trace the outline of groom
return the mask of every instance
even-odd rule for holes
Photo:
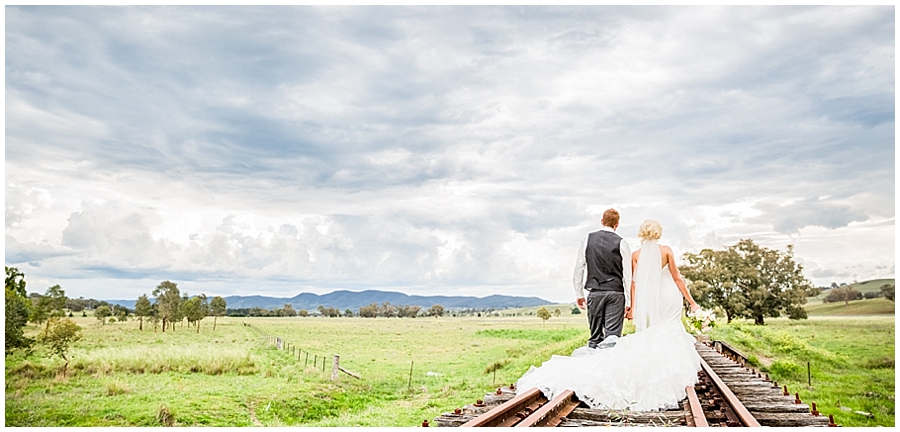
[[[600,344],[611,335],[621,337],[625,315],[631,306],[630,289],[632,276],[631,251],[628,243],[615,232],[619,224],[619,213],[613,209],[608,209],[603,213],[600,230],[588,234],[579,249],[573,281],[576,294],[576,304],[583,311],[586,307],[591,334],[587,346],[591,348],[611,346],[615,343]],[[585,302],[583,290],[589,291]]]

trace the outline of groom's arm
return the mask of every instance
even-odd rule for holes
[[[632,276],[633,272],[632,267],[632,253],[629,245],[625,239],[622,239],[620,243],[620,253],[622,257],[623,279],[623,284],[625,296],[625,308],[627,309],[631,307],[631,292]]]
[[[585,309],[583,289],[584,287],[584,275],[586,268],[586,260],[585,256],[586,246],[586,237],[580,245],[573,277],[573,284],[575,293],[576,303],[579,308]]]

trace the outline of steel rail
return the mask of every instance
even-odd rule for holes
[[[752,427],[761,427],[759,423],[752,415],[749,411],[718,375],[716,374],[703,358],[700,358],[701,367],[713,383],[725,401],[736,415],[743,426]]]
[[[566,416],[570,413],[581,403],[572,390],[566,390],[549,402],[517,424],[516,427],[555,427],[559,425]]]
[[[685,390],[687,394],[688,404],[690,419],[694,427],[709,427],[709,425],[701,404],[696,392],[694,386],[686,386]]]
[[[525,417],[533,412],[546,402],[546,399],[538,388],[532,388],[522,393],[517,395],[512,399],[497,406],[460,426],[461,427],[506,427],[513,426],[518,423]],[[522,412],[526,413],[521,418],[516,415]]]

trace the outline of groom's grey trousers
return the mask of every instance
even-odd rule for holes
[[[621,336],[623,328],[624,320],[625,297],[624,292],[612,291],[603,291],[596,290],[589,291],[586,299],[587,307],[587,315],[591,331],[591,335],[588,343],[588,347],[595,348],[606,338],[612,335]]]

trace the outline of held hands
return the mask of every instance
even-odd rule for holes
[[[581,310],[585,310],[586,308],[585,304],[585,300],[582,296],[582,298],[578,298],[576,299],[576,303],[577,307],[581,309]]]
[[[691,306],[691,313],[695,313],[701,309],[697,303],[692,303]]]
[[[625,318],[628,320],[632,320],[633,318],[633,311],[631,307],[626,307],[625,310]]]

